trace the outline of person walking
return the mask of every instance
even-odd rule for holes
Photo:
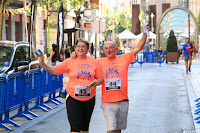
[[[50,56],[46,59],[48,60],[51,59],[52,65],[53,66],[57,65],[56,64],[57,56],[57,45],[56,44],[52,44],[52,48]]]
[[[65,59],[70,58],[71,50],[69,45],[66,45],[65,54]]]
[[[41,67],[42,67],[48,72],[54,75],[60,75],[66,72],[68,72],[69,76],[69,80],[67,84],[67,88],[66,91],[69,95],[69,96],[66,101],[66,105],[68,118],[71,128],[71,133],[88,133],[90,120],[92,115],[95,104],[96,86],[97,86],[103,83],[102,72],[101,68],[96,60],[87,56],[86,55],[89,49],[89,44],[86,40],[82,39],[78,39],[76,42],[75,46],[75,50],[77,57],[78,58],[69,58],[64,61],[55,67],[49,66],[44,62],[44,56],[42,56],[38,57],[39,63]],[[92,83],[93,81],[93,85],[87,86]]]
[[[189,38],[186,38],[185,42],[187,42],[183,45],[182,56],[182,60],[184,56],[185,57],[185,61],[186,73],[188,73],[188,71],[191,72],[192,56],[192,54],[193,48],[192,43],[189,42]],[[189,68],[188,65],[188,61],[189,63]]]
[[[136,61],[136,54],[143,49],[144,46],[146,41],[147,35],[148,34],[144,33],[141,39],[135,48],[129,52],[128,53],[117,56],[116,55],[117,50],[118,52],[118,48],[115,43],[110,41],[105,44],[104,49],[106,56],[106,58],[102,58],[98,59],[100,65],[102,69],[104,82],[103,81],[102,88],[102,104],[101,106],[103,110],[105,119],[106,119],[107,123],[107,133],[121,133],[121,130],[125,130],[127,125],[127,120],[129,104],[128,93],[128,68],[130,64],[134,61]],[[150,30],[149,26],[147,26],[148,30]]]
[[[193,56],[192,54],[194,60],[195,58],[196,60],[196,47],[194,43],[194,41],[191,41],[193,48]]]

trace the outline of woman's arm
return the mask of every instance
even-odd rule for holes
[[[98,86],[102,84],[103,82],[103,78],[102,77],[98,77],[97,79],[96,77],[96,81],[94,85],[94,86]]]
[[[50,56],[46,59],[48,60],[52,58],[55,53],[52,49]]]
[[[43,68],[49,73],[53,75],[58,75],[59,74],[55,68],[51,66],[48,66],[44,61],[44,56],[42,55],[38,57],[39,65]]]

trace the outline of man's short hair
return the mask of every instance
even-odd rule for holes
[[[108,41],[104,44],[108,43],[113,44],[117,47],[118,47],[115,42],[111,41]]]

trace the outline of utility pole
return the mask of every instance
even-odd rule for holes
[[[25,41],[28,42],[28,38],[27,27],[27,22],[26,9],[26,0],[24,0],[24,25],[25,37]]]
[[[189,40],[190,38],[190,14],[188,12],[188,28]],[[187,7],[189,11],[189,0],[187,0]]]

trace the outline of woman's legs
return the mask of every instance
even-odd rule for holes
[[[92,113],[93,113],[93,111],[95,103],[95,97],[91,99],[88,101],[79,101],[75,99],[70,96],[69,96],[66,102],[67,113],[69,122],[71,127],[71,133],[88,133],[89,125]]]

